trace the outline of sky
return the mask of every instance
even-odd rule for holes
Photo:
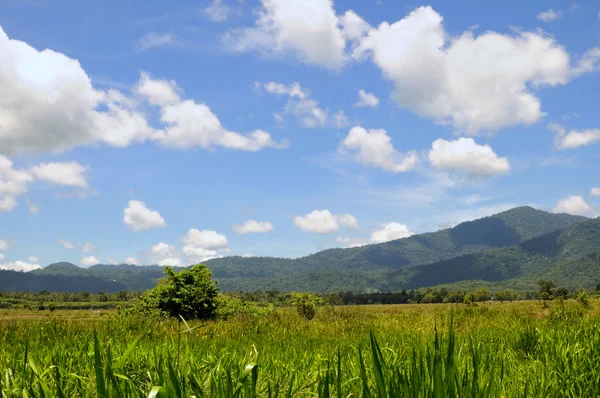
[[[423,3],[383,0],[266,0],[146,1],[2,0],[0,4],[0,268],[28,271],[62,260],[82,266],[121,263],[185,266],[225,255],[299,257],[325,249],[381,242],[448,227],[526,204],[547,211],[597,217],[600,211],[600,72],[600,5],[595,1],[434,1]]]

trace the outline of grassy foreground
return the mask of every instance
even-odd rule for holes
[[[600,303],[592,301],[589,308],[570,300],[546,304],[535,302],[491,304],[470,307],[460,304],[339,307],[322,307],[313,321],[306,322],[291,309],[276,309],[263,314],[205,323],[150,322],[146,320],[119,318],[113,314],[57,311],[50,316],[38,317],[35,312],[3,310],[0,314],[0,397],[202,397],[304,396],[343,397],[353,396],[376,397],[600,397]]]

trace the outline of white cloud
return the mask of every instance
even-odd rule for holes
[[[486,178],[506,173],[510,171],[510,165],[506,157],[500,158],[498,156],[489,145],[479,145],[471,138],[460,138],[453,141],[447,141],[443,139],[438,139],[433,142],[432,148],[429,152],[429,160],[437,169],[449,169],[462,171],[473,177]]]
[[[230,11],[228,5],[224,4],[222,0],[212,0],[209,6],[205,8],[205,12],[210,19],[215,22],[222,22],[227,20]]]
[[[31,264],[26,262],[20,261],[14,261],[16,262],[12,262],[1,264],[0,265],[0,270],[9,270],[16,271],[29,272],[37,269],[41,269],[41,266],[38,264]]]
[[[157,265],[163,266],[180,267],[184,267],[184,265],[182,261],[178,258],[167,258],[160,260]]]
[[[571,71],[572,77],[577,77],[584,74],[596,72],[600,71],[600,47],[595,47],[586,51],[583,55],[578,61],[575,67]]]
[[[0,239],[0,251],[8,251],[9,249],[9,244],[4,240]]]
[[[6,195],[4,196],[0,196],[0,211],[7,212],[9,212],[13,210],[17,205],[17,203],[13,195]]]
[[[562,10],[558,10],[556,11],[552,9],[543,12],[541,12],[537,15],[537,19],[546,22],[550,22],[555,21],[563,17],[564,15],[564,11]]]
[[[374,108],[378,107],[379,103],[379,99],[373,94],[371,93],[367,93],[365,90],[361,89],[359,91],[359,100],[356,104],[357,107],[369,107]]]
[[[234,225],[233,228],[235,232],[239,234],[258,233],[265,233],[273,231],[273,223],[262,221],[248,220],[240,225]]]
[[[359,247],[368,244],[359,238],[354,238],[337,236],[335,241],[344,245],[345,248]]]
[[[254,51],[267,55],[283,56],[290,55],[307,64],[319,66],[334,70],[340,69],[347,62],[347,56],[344,51],[346,45],[346,41],[338,25],[339,21],[334,9],[332,0],[310,0],[300,1],[278,0],[261,0],[262,6],[258,14],[258,18],[254,27],[231,30],[223,37],[223,42],[230,50],[239,52]],[[354,35],[358,25],[354,19],[346,23],[346,35]]]
[[[27,201],[26,200],[26,204],[29,212],[33,214],[35,214],[39,213],[40,209],[40,206],[37,204]]]
[[[0,107],[0,153],[9,154],[28,152],[62,152],[76,146],[100,143],[121,147],[149,138],[153,133],[141,112],[135,110],[135,103],[116,90],[103,91],[94,89],[90,79],[77,61],[52,50],[37,51],[25,42],[9,39],[0,26],[0,86],[5,99]]]
[[[78,248],[85,253],[87,253],[92,252],[97,250],[96,246],[89,242],[84,243],[86,244],[82,244],[80,243],[78,244]]]
[[[147,208],[144,202],[134,200],[130,200],[127,208],[124,209],[124,222],[127,226],[130,229],[137,232],[147,230],[153,228],[161,228],[166,226],[166,223],[162,216],[158,212]]]
[[[3,261],[5,257],[3,254],[0,254],[0,261]]]
[[[38,263],[39,261],[39,259],[35,256],[29,256],[28,259],[29,262],[32,263]]]
[[[153,80],[148,74],[142,73],[139,83],[134,90],[145,98],[150,103],[160,106],[160,121],[165,125],[164,129],[155,133],[152,138],[165,146],[175,148],[183,148],[200,147],[208,149],[218,146],[230,149],[249,151],[257,151],[268,147],[275,148],[284,148],[288,146],[288,141],[275,142],[268,133],[262,130],[256,130],[246,135],[231,131],[222,126],[218,118],[206,104],[180,98],[176,91],[180,91],[173,81]]]
[[[572,129],[568,131],[562,125],[555,123],[549,123],[548,129],[555,132],[555,145],[557,149],[574,149],[583,146],[588,146],[600,142],[600,129],[592,129],[578,130]]]
[[[590,195],[594,197],[596,197],[600,196],[600,188],[592,188],[590,192]]]
[[[195,263],[201,263],[208,260],[223,257],[215,250],[205,249],[200,247],[189,245],[185,245],[182,252],[186,255],[190,262]]]
[[[70,249],[74,249],[75,247],[75,246],[72,242],[65,240],[64,241],[61,237],[59,240],[59,241],[65,248]]]
[[[150,32],[142,37],[138,41],[138,49],[141,51],[145,51],[150,49],[167,45],[173,43],[174,39],[172,33],[166,33],[162,34],[154,32]]]
[[[193,263],[199,263],[214,258],[218,258],[229,253],[227,237],[224,235],[211,230],[199,230],[194,228],[189,230],[187,234],[182,239],[184,246],[182,251],[189,261]]]
[[[193,228],[188,231],[185,237],[182,238],[182,240],[186,245],[190,245],[200,247],[206,249],[218,249],[227,247],[228,243],[227,237],[224,235],[212,230],[200,230]]]
[[[341,153],[348,152],[352,153],[356,161],[360,162],[368,166],[380,168],[384,170],[396,173],[410,171],[416,167],[418,160],[416,152],[410,151],[405,155],[398,152],[394,149],[391,139],[383,129],[373,129],[367,130],[359,126],[355,126],[350,130],[348,135],[340,145],[339,150]]]
[[[139,260],[137,258],[133,257],[127,257],[124,262],[126,264],[139,265]]]
[[[89,172],[89,166],[83,166],[76,162],[55,163],[44,163],[30,168],[31,174],[40,180],[52,183],[57,185],[87,188],[89,185],[86,179],[85,173]]]
[[[174,266],[179,267],[183,266],[183,262],[179,259],[179,254],[174,246],[161,242],[152,247],[151,252],[151,257],[152,261],[162,266]]]
[[[329,109],[320,107],[319,102],[311,98],[309,92],[301,87],[301,85],[297,82],[286,85],[274,82],[268,82],[261,85],[267,93],[275,95],[285,95],[289,97],[282,112],[275,114],[275,119],[281,123],[284,119],[284,115],[291,115],[297,119],[297,121],[307,128],[314,128],[330,126],[340,128],[348,125],[348,120],[342,109],[331,117]],[[256,87],[260,89],[260,83],[256,83]]]
[[[455,37],[448,34],[442,24],[442,17],[430,7],[420,7],[401,20],[392,24],[385,22],[370,31],[353,52],[353,57],[359,59],[370,58],[395,85],[393,96],[398,105],[443,124],[451,124],[458,130],[473,134],[521,124],[530,125],[540,120],[543,115],[540,100],[532,93],[532,88],[565,84],[570,76],[570,65],[569,54],[550,37],[541,33],[523,32],[507,35],[489,31],[476,37],[471,30]]]
[[[342,35],[345,39],[353,42],[357,42],[365,36],[372,27],[366,22],[357,14],[353,10],[348,10],[343,16],[339,17],[338,21],[339,27],[340,25]]]
[[[358,225],[355,217],[348,213],[344,214],[334,215],[328,210],[315,210],[303,216],[296,216],[293,220],[295,226],[304,231],[319,234],[326,234],[338,231],[342,226],[347,228],[358,229]]]
[[[386,225],[380,230],[375,231],[371,235],[371,242],[376,243],[380,243],[405,238],[413,235],[413,233],[409,231],[407,226],[403,224],[393,222]]]
[[[18,154],[26,152],[42,152],[59,153],[78,146],[102,144],[123,148],[135,143],[150,141],[172,148],[188,148],[197,146],[207,148],[218,146],[237,150],[256,151],[268,147],[280,148],[287,146],[287,142],[274,142],[266,131],[257,130],[245,135],[225,129],[207,105],[190,100],[184,100],[177,95],[171,102],[156,103],[157,94],[151,95],[136,86],[133,91],[136,96],[130,97],[115,89],[105,90],[95,90],[89,77],[77,61],[52,50],[38,51],[24,42],[9,39],[0,27],[0,86],[5,100],[0,107],[0,154]],[[141,110],[143,99],[159,107],[161,128],[156,129],[149,124]],[[151,80],[149,76],[142,74],[138,86]],[[0,201],[5,201],[4,208],[8,208],[11,200],[0,196]]]
[[[96,257],[92,256],[87,256],[89,257],[85,257],[80,260],[80,264],[83,266],[88,267],[96,265],[100,263]]]
[[[566,213],[576,215],[591,217],[595,217],[599,214],[586,202],[582,196],[575,195],[559,200],[556,206],[553,210],[554,213]]]

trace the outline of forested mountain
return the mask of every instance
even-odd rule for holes
[[[460,224],[453,228],[413,236],[385,243],[345,249],[330,249],[297,259],[234,256],[207,261],[222,290],[232,291],[247,290],[313,291],[317,292],[336,291],[390,291],[477,280],[483,283],[505,283],[515,278],[531,279],[547,272],[562,276],[560,264],[594,273],[599,256],[594,257],[594,252],[600,252],[600,219],[592,220],[582,217],[563,214],[551,214],[528,207],[519,207],[492,216]],[[73,278],[63,290],[82,290],[110,292],[123,289],[139,291],[151,288],[164,273],[160,266],[97,265],[84,270],[70,263],[56,263],[27,274],[11,273],[11,284],[4,283],[4,271],[0,271],[0,290],[60,290],[56,277]],[[53,281],[53,288],[43,287],[44,277]],[[585,266],[574,260],[585,256]],[[23,277],[23,284],[14,281]]]

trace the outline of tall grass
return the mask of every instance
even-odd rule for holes
[[[0,320],[0,397],[297,397],[301,396],[336,397],[600,397],[600,317],[597,302],[584,311],[578,303],[568,302],[561,306],[543,307],[537,303],[511,304],[473,307],[439,305],[323,308],[311,322],[303,321],[294,311],[275,310],[265,315],[249,316],[203,324],[172,321],[160,322],[117,317],[104,320],[32,320],[12,319]]]

